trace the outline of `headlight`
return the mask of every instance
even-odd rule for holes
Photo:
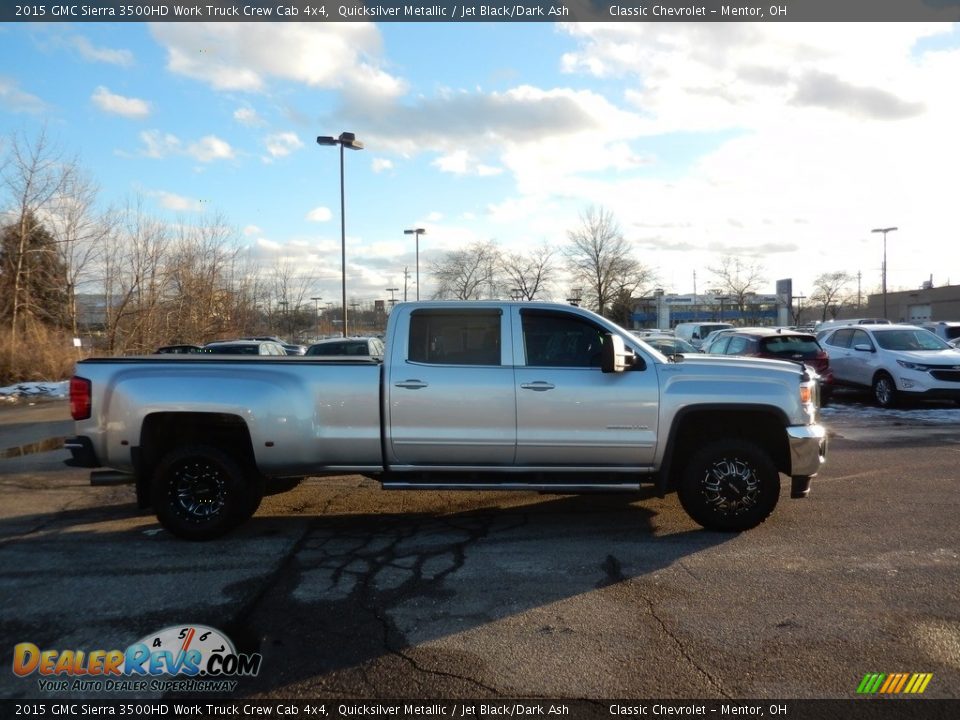
[[[926,367],[922,365],[915,363],[903,360],[898,359],[897,364],[902,367],[907,369],[919,371],[925,371]]]

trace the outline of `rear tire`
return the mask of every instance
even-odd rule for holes
[[[678,490],[681,505],[694,521],[709,530],[732,532],[746,531],[762,523],[773,511],[779,498],[780,478],[776,467],[768,454],[754,443],[734,438],[712,441],[694,452],[683,471]]]
[[[259,504],[262,493],[257,493],[255,485],[248,483],[239,465],[219,448],[201,445],[191,445],[173,449],[164,456],[155,469],[152,486],[152,503],[158,519],[162,526],[177,537],[188,540],[203,541],[220,537],[251,516]]]

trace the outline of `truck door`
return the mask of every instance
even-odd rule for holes
[[[394,465],[499,466],[514,464],[516,443],[516,415],[513,366],[503,358],[504,347],[509,347],[509,319],[499,307],[481,308],[425,308],[412,310],[405,327],[402,323],[396,330],[401,347],[393,347],[387,377],[389,440]]]
[[[606,374],[601,371],[601,340],[606,330],[586,317],[562,311],[531,308],[515,308],[514,343],[517,391],[517,464],[532,466],[558,465],[600,467],[653,465],[658,426],[659,387],[655,369],[649,362],[645,368]]]

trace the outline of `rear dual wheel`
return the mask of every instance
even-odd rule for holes
[[[263,480],[249,477],[232,457],[219,448],[201,445],[191,445],[173,449],[164,456],[158,464],[154,473],[152,488],[152,502],[159,521],[164,528],[182,539],[202,541],[220,537],[251,517],[258,507],[263,495]]]
[[[748,530],[762,523],[773,511],[779,498],[780,486],[779,472],[768,454],[752,442],[734,438],[712,441],[693,453],[681,476],[678,491],[681,504],[690,517],[705,528],[711,530],[733,532]]]

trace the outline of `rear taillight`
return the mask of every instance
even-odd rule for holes
[[[75,376],[70,379],[69,392],[71,416],[75,420],[81,420],[89,418],[91,414],[91,381],[85,378]]]

